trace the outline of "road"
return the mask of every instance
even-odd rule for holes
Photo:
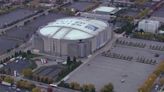
[[[0,76],[9,76],[15,80],[16,81],[22,80],[29,81],[31,83],[35,84],[37,86],[43,86],[41,87],[46,88],[50,86],[51,85],[47,84],[44,83],[31,80],[20,77],[10,76],[11,75],[0,74]],[[53,87],[54,92],[75,92],[75,90],[68,89],[60,87],[55,88]],[[77,90],[76,92],[78,92]]]

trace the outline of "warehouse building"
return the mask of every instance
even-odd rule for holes
[[[33,46],[35,50],[40,50],[38,51],[42,52],[53,55],[62,56],[70,56],[81,57],[85,57],[93,53],[98,49],[105,45],[112,37],[112,25],[109,25],[107,22],[98,20],[80,17],[68,17],[70,18],[66,18],[55,20],[57,21],[52,22],[45,26],[41,28],[37,31],[37,36],[36,34],[33,38]]]
[[[159,21],[151,20],[143,19],[145,20],[140,21],[138,25],[138,30],[143,30],[144,32],[157,33],[158,31],[159,26],[160,28],[160,22]]]

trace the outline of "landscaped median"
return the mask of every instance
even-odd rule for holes
[[[60,81],[62,79],[75,69],[81,65],[83,63],[81,61],[77,61],[75,57],[74,57],[72,61],[69,56],[67,59],[67,63],[65,68],[59,73],[57,79],[56,77],[56,81]]]
[[[151,73],[142,85],[138,88],[138,92],[151,92],[153,86],[157,78],[163,73],[164,73],[164,61],[160,62],[162,63],[159,63],[155,70]],[[161,83],[162,83],[162,82],[161,81]]]
[[[96,92],[96,88],[95,88],[94,84],[86,84],[80,85],[80,84],[76,82],[66,83],[63,81],[61,81],[61,82],[58,86],[67,88],[80,91],[81,92]],[[104,84],[103,88],[101,88],[100,92],[114,92],[114,87],[112,83],[109,83],[105,85]]]

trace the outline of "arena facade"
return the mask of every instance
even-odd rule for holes
[[[74,57],[72,56],[79,57],[85,57],[93,53],[98,49],[99,49],[112,39],[112,25],[111,25],[104,21],[100,20],[93,19],[80,17],[69,17],[67,18],[59,19],[53,22],[52,22],[45,26],[40,28],[39,29],[33,38],[33,48],[38,51],[41,52],[53,55],[62,56],[69,56]]]

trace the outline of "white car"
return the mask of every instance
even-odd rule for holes
[[[125,79],[121,79],[121,83],[124,83],[125,81]]]

